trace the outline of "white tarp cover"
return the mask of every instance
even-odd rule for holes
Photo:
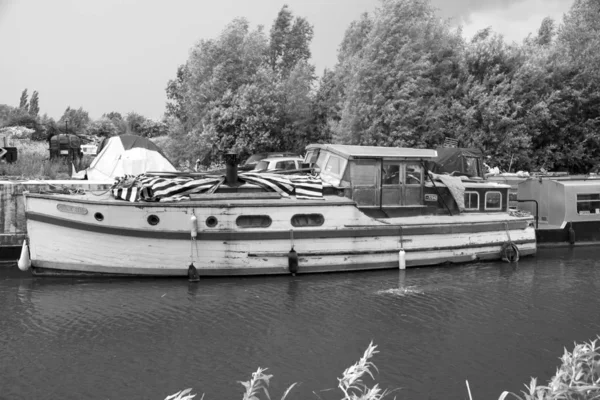
[[[113,180],[117,177],[128,175],[137,175],[148,172],[176,172],[175,168],[154,143],[147,139],[142,137],[131,135],[122,135],[109,138],[101,147],[100,151],[86,171],[87,180]]]

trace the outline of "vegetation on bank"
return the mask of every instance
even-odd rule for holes
[[[63,159],[50,159],[48,143],[23,139],[17,140],[13,139],[13,145],[18,148],[18,156],[16,162],[10,163],[0,162],[0,180],[25,180],[34,179],[47,180],[70,179],[72,171],[72,163]],[[75,162],[75,168],[78,170],[86,168],[90,165],[93,157],[85,155],[82,159]]]
[[[597,342],[600,336],[595,340],[575,345],[574,350],[569,353],[565,348],[561,363],[555,375],[550,380],[547,385],[538,385],[536,377],[531,379],[530,385],[525,385],[527,390],[522,392],[522,396],[509,392],[503,392],[498,400],[503,400],[513,398],[521,400],[557,400],[561,399],[572,400],[591,400],[600,398],[600,346]]]
[[[251,28],[250,22],[243,18],[234,19],[216,38],[204,38],[191,48],[188,60],[178,67],[173,79],[165,83],[168,102],[162,121],[150,120],[133,111],[125,115],[111,111],[92,121],[85,109],[68,107],[58,121],[40,113],[43,96],[34,91],[30,98],[25,89],[17,107],[0,105],[0,127],[21,125],[33,129],[32,140],[46,140],[49,135],[66,132],[99,138],[127,133],[149,137],[166,136],[163,148],[177,166],[194,165],[198,158],[205,166],[218,161],[223,151],[236,151],[243,156],[262,151],[303,151],[305,145],[312,142],[333,142],[349,144],[434,148],[442,144],[445,138],[455,138],[462,147],[477,147],[492,158],[491,165],[503,169],[556,170],[585,174],[600,164],[600,55],[600,3],[595,0],[574,0],[570,10],[560,22],[546,18],[522,43],[508,43],[488,27],[467,39],[447,21],[442,21],[428,0],[381,0],[379,8],[351,23],[339,45],[337,64],[320,75],[311,62],[310,44],[313,38],[313,27],[307,19],[293,14],[287,6],[283,7],[269,28]]]
[[[560,358],[562,362],[555,375],[546,386],[538,385],[536,377],[531,379],[530,385],[525,385],[526,389],[520,395],[505,391],[500,395],[499,400],[515,399],[522,400],[591,400],[600,398],[600,345],[596,345],[600,336],[595,340],[575,345],[573,352],[564,351],[564,355]],[[373,372],[378,370],[372,360],[373,356],[378,353],[376,345],[371,342],[360,359],[344,371],[341,378],[338,378],[338,387],[343,395],[342,400],[380,400],[396,391],[380,388],[377,383],[369,384],[365,380],[374,380]],[[243,400],[272,400],[268,388],[272,375],[265,374],[267,369],[259,367],[249,381],[239,382],[244,387]],[[191,400],[197,395],[192,393],[193,389],[189,388],[164,398],[167,400]],[[281,400],[285,400],[297,383],[293,383],[281,396]],[[473,400],[470,390],[468,390],[469,399]]]

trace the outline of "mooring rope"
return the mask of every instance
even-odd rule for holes
[[[508,222],[505,222],[505,230],[507,235],[508,241],[504,243],[501,249],[501,254],[502,260],[510,263],[514,262],[518,262],[520,257],[519,250],[515,243],[511,239],[508,226]]]

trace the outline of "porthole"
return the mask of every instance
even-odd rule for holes
[[[271,218],[267,215],[240,215],[236,220],[236,226],[243,228],[256,228],[261,227],[259,228],[269,227],[272,222]]]
[[[98,212],[97,211],[94,215],[95,219],[98,221],[103,221],[104,217],[102,213]]]
[[[291,219],[291,224],[295,227],[304,227],[319,226],[323,225],[324,221],[323,215],[319,214],[295,214]]]
[[[147,221],[149,224],[154,226],[158,224],[160,221],[159,217],[155,215],[150,215],[149,217],[148,215]]]
[[[209,216],[206,220],[205,222],[208,227],[215,227],[218,223],[218,222],[217,218],[213,216]]]

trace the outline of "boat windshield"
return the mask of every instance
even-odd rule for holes
[[[320,169],[322,170],[324,166],[325,161],[329,153],[325,152],[320,152],[318,157],[315,163],[315,167]]]
[[[265,170],[268,168],[269,164],[269,162],[267,161],[260,161],[256,164],[255,169],[256,170]]]
[[[479,170],[479,167],[478,158],[474,157],[465,157],[466,171],[467,175],[471,177],[481,177],[482,175]]]

